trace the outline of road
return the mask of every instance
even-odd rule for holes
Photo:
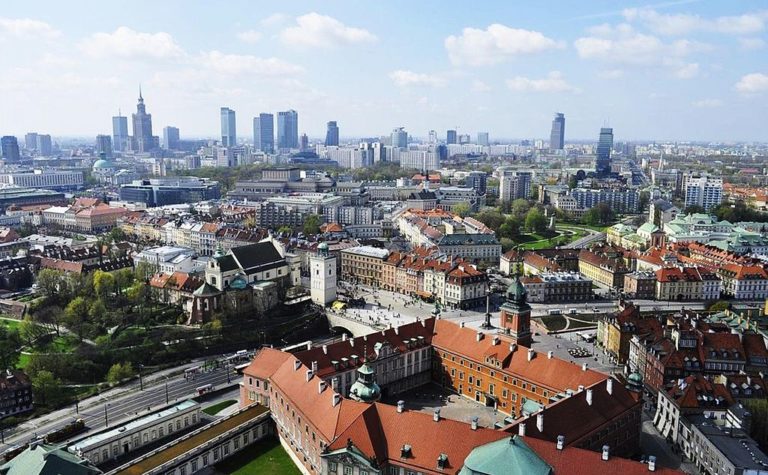
[[[602,232],[591,231],[589,235],[578,239],[570,243],[563,246],[564,248],[575,249],[580,249],[588,247],[592,243],[600,241],[604,241],[606,238],[606,234]]]
[[[26,443],[37,435],[41,436],[64,426],[77,418],[83,418],[88,429],[92,431],[105,427],[106,422],[111,426],[128,418],[177,400],[182,400],[197,394],[195,388],[208,384],[213,385],[215,390],[224,386],[238,384],[240,377],[230,367],[229,382],[227,372],[224,368],[200,374],[187,381],[182,374],[173,376],[153,375],[145,378],[144,390],[141,390],[138,381],[92,397],[80,402],[78,411],[74,405],[26,422],[14,428],[6,430],[4,434],[4,443],[0,444],[0,452],[5,451],[12,446]],[[181,366],[174,369],[183,373],[184,368],[202,364],[202,363]]]

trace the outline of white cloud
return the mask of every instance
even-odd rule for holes
[[[38,37],[42,37],[48,39],[59,37],[61,32],[55,29],[49,24],[42,21],[26,18],[4,18],[0,17],[0,37],[5,35],[23,38]]]
[[[567,83],[562,74],[558,71],[553,71],[548,74],[546,78],[536,79],[532,79],[520,76],[515,77],[506,81],[506,83],[509,89],[516,92],[579,92],[576,88]]]
[[[240,40],[246,43],[256,43],[262,38],[262,34],[255,30],[248,30],[237,33],[237,36]]]
[[[689,63],[681,66],[674,72],[675,76],[681,79],[689,79],[693,78],[697,76],[699,72],[699,63]]]
[[[296,18],[296,25],[283,30],[280,36],[283,42],[289,45],[304,47],[331,47],[346,44],[369,43],[376,41],[377,37],[367,30],[348,26],[332,17],[313,12]]]
[[[752,73],[744,76],[736,83],[735,88],[740,92],[746,94],[751,94],[764,92],[768,91],[768,74],[758,73]]]
[[[112,33],[96,33],[80,43],[81,49],[90,56],[96,58],[152,59],[169,59],[182,57],[185,53],[170,34],[164,32],[152,33],[138,32],[122,25]]]
[[[598,77],[605,79],[618,79],[624,77],[624,71],[620,69],[612,69],[610,70],[606,70],[598,72]]]
[[[492,90],[490,86],[484,82],[480,80],[474,80],[472,84],[472,90],[475,92],[489,92]]]
[[[468,27],[463,29],[462,34],[458,36],[451,35],[445,39],[444,44],[452,64],[474,66],[495,64],[503,62],[514,56],[537,53],[561,47],[561,44],[537,31],[511,28],[500,24],[492,24],[484,30]]]
[[[746,50],[758,50],[763,48],[766,46],[766,42],[760,38],[740,38],[739,42],[742,48]]]
[[[445,79],[435,75],[432,75],[405,70],[397,70],[390,73],[389,76],[395,84],[395,85],[399,87],[420,86],[437,87],[445,85],[446,83]]]
[[[683,14],[662,14],[650,8],[631,8],[623,10],[622,14],[626,20],[632,22],[636,21],[641,23],[657,34],[673,36],[678,36],[700,31],[742,35],[756,33],[762,31],[765,27],[766,16],[765,12],[752,13],[735,16],[724,16],[711,19],[706,19],[697,15]]]
[[[265,18],[260,21],[261,25],[268,28],[281,26],[288,20],[287,16],[281,13],[275,13]]]
[[[715,108],[723,106],[723,101],[719,99],[707,98],[692,102],[692,106],[700,108]]]
[[[280,77],[288,75],[294,75],[304,72],[303,68],[297,65],[275,58],[261,58],[249,55],[226,54],[215,50],[208,52],[202,53],[199,59],[200,64],[218,73],[235,76],[244,75],[266,77]]]

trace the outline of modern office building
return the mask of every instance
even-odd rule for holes
[[[707,212],[722,203],[723,185],[723,180],[720,178],[715,178],[707,176],[686,179],[685,192],[685,207],[696,206],[700,206]]]
[[[222,107],[220,111],[221,117],[221,142],[223,147],[233,147],[237,145],[236,134],[236,118],[235,111],[226,107]]]
[[[0,149],[2,152],[2,157],[4,161],[9,162],[17,161],[21,159],[17,138],[14,136],[3,136],[0,140]]]
[[[179,145],[180,139],[179,130],[177,127],[169,126],[163,127],[163,135],[162,148],[169,150],[179,150]]]
[[[489,140],[489,133],[487,132],[478,132],[477,135],[477,144],[483,146],[488,146],[490,145]]]
[[[307,151],[309,147],[309,140],[307,134],[302,134],[300,138],[299,150],[303,151]]]
[[[113,137],[113,146],[115,152],[123,152],[128,149],[129,141],[128,122],[126,116],[122,116],[118,111],[118,115],[112,117]]]
[[[407,148],[408,136],[407,132],[405,131],[403,127],[399,127],[394,129],[391,135],[391,143],[392,147],[397,148]]]
[[[0,174],[0,184],[13,185],[19,187],[27,187],[35,189],[47,189],[61,191],[70,191],[82,189],[84,185],[84,179],[83,172],[78,170],[35,169],[33,170],[26,170]]]
[[[598,145],[597,144],[596,163],[596,172],[598,176],[608,176],[611,172],[611,164],[610,157],[613,144],[613,132],[612,128],[607,128],[601,128]]]
[[[190,177],[175,177],[171,178],[155,178],[147,180],[137,180],[128,185],[122,185],[120,189],[120,201],[145,203],[149,207],[153,207],[184,203],[191,203],[220,198],[220,188],[218,182],[202,178]]]
[[[33,132],[25,134],[25,149],[29,151],[37,151],[37,142],[38,134]]]
[[[265,153],[274,153],[274,118],[273,114],[261,113],[258,117],[254,117],[253,122],[254,148]]]
[[[326,146],[339,146],[339,129],[336,121],[329,121],[327,124],[327,129],[325,143]]]
[[[458,143],[457,138],[457,132],[458,131],[450,129],[452,130],[447,130],[446,139],[446,143],[450,145],[451,144],[456,144]]]
[[[294,110],[290,110],[286,111],[278,112],[277,125],[278,129],[277,133],[278,149],[295,149],[299,148],[298,119],[298,113]]]
[[[556,113],[552,123],[550,138],[550,150],[562,150],[564,147],[565,118],[563,113]]]
[[[96,138],[96,152],[99,157],[111,157],[113,149],[112,138],[110,135],[99,134]]]
[[[465,182],[466,186],[471,188],[475,190],[479,195],[485,195],[487,190],[487,173],[480,171],[472,171],[467,175]]]
[[[156,148],[155,138],[152,133],[152,115],[147,113],[142,94],[139,88],[139,96],[137,106],[137,111],[132,116],[133,128],[132,151],[140,153],[146,153]]]
[[[50,134],[37,134],[37,154],[44,157],[52,155],[52,140]]]

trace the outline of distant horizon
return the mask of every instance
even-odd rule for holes
[[[763,126],[768,105],[768,7],[759,0],[731,3],[688,0],[651,4],[637,0],[618,6],[609,0],[512,4],[495,0],[478,6],[457,1],[362,3],[346,0],[321,4],[304,0],[286,3],[233,0],[223,9],[205,2],[156,2],[137,0],[127,4],[33,0],[5,4],[0,19],[0,41],[6,66],[0,88],[4,102],[0,122],[0,134],[22,136],[31,130],[59,137],[111,135],[111,118],[120,110],[130,121],[141,86],[148,112],[152,114],[154,135],[160,136],[163,126],[175,126],[187,137],[218,136],[221,106],[236,110],[241,137],[252,136],[252,118],[262,112],[296,109],[299,113],[299,132],[323,138],[327,121],[336,120],[344,137],[363,137],[373,129],[384,135],[399,124],[421,136],[433,128],[442,139],[448,129],[458,128],[459,133],[487,131],[493,136],[547,137],[555,112],[565,113],[567,135],[592,140],[606,121],[616,130],[617,140],[638,141],[628,137],[664,137],[649,141],[750,143],[768,140]]]

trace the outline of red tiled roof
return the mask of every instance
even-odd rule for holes
[[[258,378],[264,380],[272,376],[277,369],[286,361],[291,358],[291,354],[278,350],[270,348],[262,348],[255,356],[251,363],[243,371],[244,375]]]

